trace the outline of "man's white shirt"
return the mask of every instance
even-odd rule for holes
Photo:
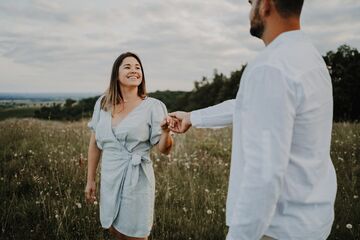
[[[232,153],[229,185],[226,212],[226,222],[229,227],[228,240],[238,240],[259,239],[264,235],[279,239],[326,239],[330,232],[334,217],[334,204],[337,184],[335,171],[330,156],[330,148],[333,107],[331,79],[323,59],[307,37],[302,31],[289,31],[281,34],[264,49],[253,62],[249,63],[244,72],[236,98],[211,107],[191,112],[191,122],[194,127],[216,127],[233,126]]]

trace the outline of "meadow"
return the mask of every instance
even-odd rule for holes
[[[86,204],[84,198],[84,189],[86,181],[87,149],[90,133],[86,126],[86,121],[72,122],[61,122],[30,119],[13,119],[0,120],[0,222],[1,226],[0,239],[62,239],[66,240],[81,239],[113,239],[100,226],[98,204]],[[154,225],[150,240],[224,240],[228,229],[225,225],[225,207],[231,147],[231,128],[214,130],[192,129],[185,135],[175,135],[175,145],[171,154],[167,156],[161,155],[154,149],[151,154],[156,176],[156,201]],[[337,172],[338,182],[338,190],[335,209],[336,218],[329,239],[360,239],[360,124],[336,123],[333,129],[331,156]]]

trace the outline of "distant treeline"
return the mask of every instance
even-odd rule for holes
[[[360,94],[360,55],[357,49],[344,45],[338,47],[337,52],[329,51],[324,58],[332,78],[334,98],[334,121],[360,121]],[[229,77],[215,70],[212,79],[204,78],[200,81],[195,81],[193,90],[189,92],[177,91],[157,91],[149,94],[149,96],[159,99],[165,103],[169,112],[176,110],[180,110],[189,111],[213,105],[229,99],[235,98],[240,84],[241,77],[246,65],[242,65],[240,69],[231,73]],[[35,117],[45,119],[68,120],[77,120],[85,117],[89,118],[92,113],[94,105],[98,97],[87,98],[77,101],[71,99],[67,99],[64,105],[56,104],[50,107],[43,107],[35,112]]]
[[[98,97],[93,97],[91,98],[87,98],[76,101],[72,99],[66,99],[65,104],[59,104],[53,103],[53,105],[49,107],[48,106],[44,106],[34,112],[34,116],[37,118],[52,120],[68,120],[72,121],[81,119],[82,118],[90,118],[96,101]]]

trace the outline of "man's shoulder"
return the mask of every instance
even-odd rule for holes
[[[295,41],[291,42],[285,42],[274,47],[264,50],[255,60],[251,66],[252,69],[256,69],[260,67],[266,66],[270,66],[277,69],[285,75],[290,76],[294,78],[307,72],[315,68],[323,68],[325,65],[324,61],[321,56],[315,48],[310,42],[306,41],[303,42],[299,41]]]

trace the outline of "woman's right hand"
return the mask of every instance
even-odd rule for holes
[[[94,181],[89,182],[89,180],[86,185],[85,192],[85,198],[88,203],[94,203],[95,200],[96,202],[96,182]]]

